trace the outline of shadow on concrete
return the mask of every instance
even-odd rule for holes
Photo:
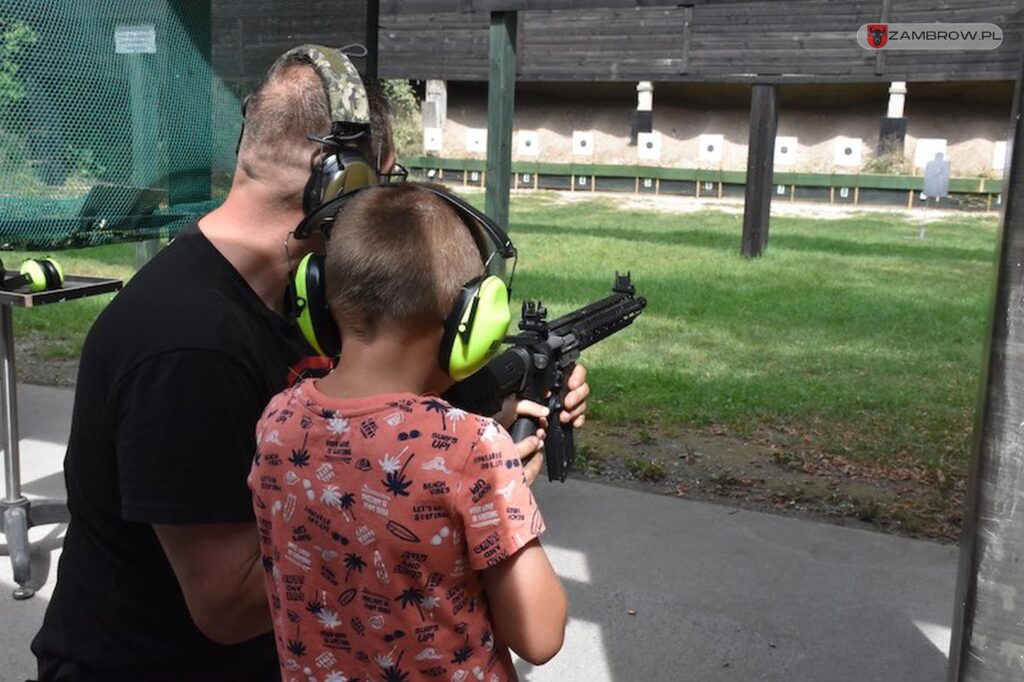
[[[543,540],[549,546],[570,597],[572,621],[562,653],[541,669],[519,662],[523,679],[532,682],[555,680],[774,680],[792,682],[887,680],[931,682],[944,677],[947,657],[917,623],[943,632],[952,617],[956,548],[702,503],[671,499],[604,486],[571,482],[563,486],[541,482],[537,494],[549,528]]]

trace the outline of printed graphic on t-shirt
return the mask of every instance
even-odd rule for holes
[[[511,438],[494,420],[467,413],[438,398],[402,394],[341,401],[324,397],[310,379],[274,397],[257,426],[257,450],[249,479],[257,517],[283,679],[306,682],[442,680],[446,682],[493,682],[516,679],[508,650],[495,640],[477,571],[499,564],[545,530]]]

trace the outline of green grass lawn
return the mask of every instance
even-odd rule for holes
[[[965,215],[929,224],[925,241],[905,239],[919,228],[898,215],[872,213],[840,221],[773,217],[768,250],[760,260],[740,258],[741,217],[719,212],[672,214],[618,208],[612,199],[565,203],[550,193],[514,197],[510,231],[521,253],[513,299],[541,298],[553,317],[609,293],[615,270],[631,271],[638,291],[650,301],[647,310],[633,326],[584,353],[594,391],[591,415],[610,424],[678,425],[727,431],[806,453],[838,454],[864,461],[922,463],[962,474],[966,463],[994,270],[996,218]],[[85,331],[109,295],[31,310],[16,310],[17,333],[37,332],[44,340],[38,351],[52,358],[78,354]],[[134,244],[57,253],[69,273],[131,276]],[[24,254],[5,254],[9,268]]]
[[[533,195],[514,200],[511,232],[521,252],[514,297],[541,297],[555,316],[607,293],[615,270],[632,272],[634,283],[650,304],[634,326],[584,353],[595,392],[593,416],[611,422],[723,427],[739,436],[767,438],[784,447],[891,463],[908,460],[963,473],[966,464],[994,270],[997,219],[964,215],[929,225],[925,241],[908,240],[919,228],[898,215],[872,213],[840,221],[773,217],[768,248],[760,260],[739,257],[742,217],[716,212],[679,215],[617,208],[615,200],[562,204],[553,196]]]

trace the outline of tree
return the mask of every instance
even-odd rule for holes
[[[16,103],[22,100],[25,94],[24,84],[19,76],[20,63],[28,49],[38,41],[38,34],[30,26],[19,20],[7,18],[0,18],[0,114],[10,104]]]

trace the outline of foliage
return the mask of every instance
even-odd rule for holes
[[[393,113],[393,127],[396,156],[400,160],[422,153],[422,124],[419,114],[419,103],[412,85],[408,80],[384,80],[381,87],[391,102]]]
[[[21,21],[8,18],[0,18],[0,114],[10,104],[18,102],[24,97],[24,84],[19,76],[20,64],[21,59],[28,49],[38,41],[38,35],[30,26]]]
[[[863,167],[863,172],[871,174],[883,174],[906,175],[913,174],[913,168],[911,163],[905,156],[901,149],[890,147],[885,151],[872,157]]]

